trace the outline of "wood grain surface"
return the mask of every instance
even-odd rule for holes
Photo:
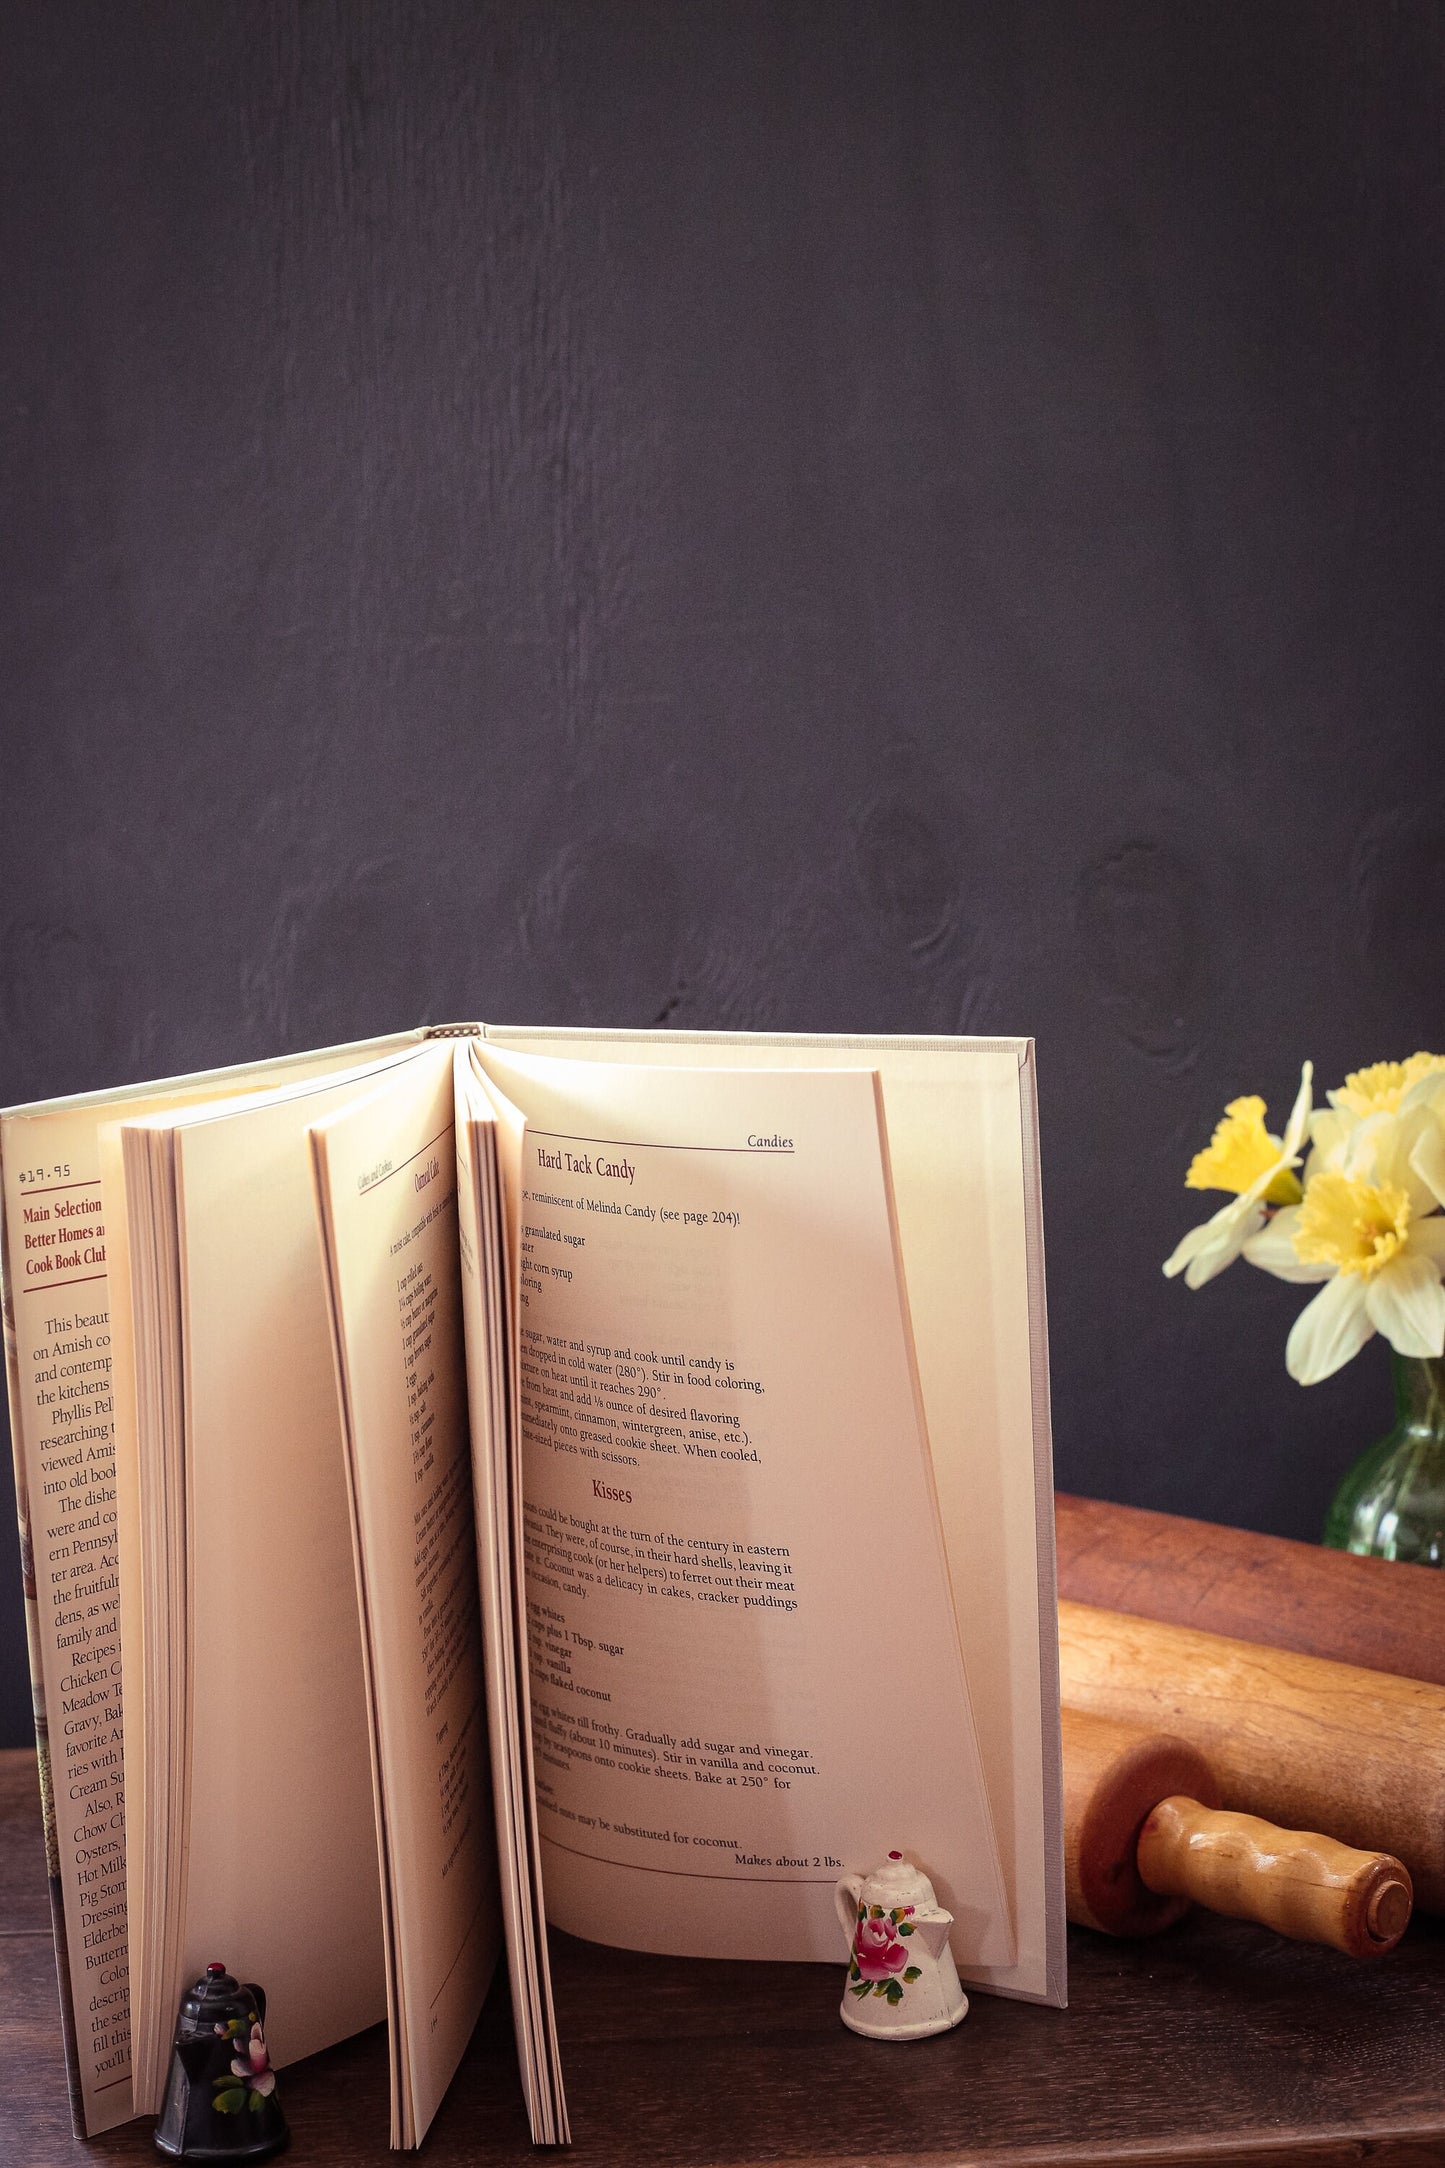
[[[1071,2009],[1057,2013],[979,1995],[956,2033],[905,2047],[858,2040],[837,2021],[843,1969],[658,1960],[552,1937],[577,2168],[732,2168],[789,2162],[819,2168],[1085,2168],[1085,2164],[1289,2163],[1291,2168],[1340,2168],[1368,2157],[1374,2168],[1423,2168],[1445,2148],[1445,1933],[1416,1922],[1394,1956],[1367,1970],[1332,1952],[1286,1943],[1265,1932],[1199,1914],[1146,1946],[1070,1931]],[[83,2145],[71,2139],[66,2106],[51,1944],[23,1887],[25,1858],[40,1872],[33,1760],[16,1751],[0,1761],[0,2158],[8,2168],[155,2162],[147,2123]],[[294,2168],[378,2168],[388,2160],[385,2038],[376,2030],[282,2074]],[[421,2157],[439,2168],[537,2168],[524,2123],[505,1995],[495,1991]]]
[[[1392,1853],[1408,1866],[1421,1907],[1445,1912],[1445,1689],[1428,1683],[1061,1600],[1059,1608],[1061,1694],[1067,1706],[1149,1730],[1176,1734],[1201,1750],[1217,1778],[1222,1804],[1295,1831],[1316,1831],[1362,1849]]]
[[[1445,1572],[1352,1555],[1231,1527],[1061,1493],[1055,1498],[1059,1593],[1065,1599],[1445,1685]]]
[[[26,1749],[0,1752],[0,1934],[10,1936],[37,1933],[49,1938],[51,1920],[41,1823],[39,1791],[34,1753]]]

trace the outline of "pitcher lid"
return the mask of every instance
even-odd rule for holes
[[[233,1977],[224,1964],[217,1961],[208,1964],[205,1972],[188,1990],[181,2001],[178,2022],[182,2034],[220,2031],[222,2022],[234,2017],[249,2019],[252,2015],[253,1989]]]
[[[937,1909],[937,1902],[932,1883],[922,1871],[907,1860],[901,1850],[894,1849],[866,1879],[862,1893],[864,1903],[881,1905],[887,1909],[911,1906],[916,1909]]]

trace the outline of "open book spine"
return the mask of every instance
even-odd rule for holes
[[[0,1184],[0,1307],[3,1311],[6,1376],[22,1571],[22,1584],[28,1663],[32,1694],[48,1888],[54,1936],[69,2102],[75,2137],[86,2137],[71,1982],[70,1959],[59,1858],[47,1713],[40,1654],[38,1601],[25,1464],[18,1350],[12,1292],[4,1261],[8,1253],[3,1188]]]

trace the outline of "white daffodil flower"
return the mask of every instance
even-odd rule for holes
[[[1445,1203],[1445,1058],[1421,1052],[1401,1063],[1383,1062],[1349,1075],[1343,1088],[1327,1092],[1329,1106],[1314,1113],[1310,1125],[1312,1148],[1303,1173],[1306,1189],[1316,1172],[1329,1168],[1370,1179],[1411,1187],[1410,1172],[1423,1180],[1435,1203]],[[1432,1210],[1432,1202],[1415,1200],[1416,1210]]]
[[[1232,1263],[1265,1223],[1270,1205],[1295,1205],[1303,1192],[1295,1172],[1310,1120],[1313,1064],[1304,1062],[1298,1093],[1282,1139],[1264,1129],[1265,1101],[1253,1096],[1233,1100],[1214,1132],[1210,1145],[1195,1156],[1186,1176],[1186,1187],[1234,1191],[1232,1199],[1208,1220],[1188,1232],[1162,1267],[1166,1277],[1183,1272],[1190,1289],[1197,1289]]]
[[[1346,1076],[1345,1086],[1325,1094],[1332,1108],[1364,1118],[1374,1114],[1398,1112],[1406,1100],[1416,1095],[1419,1085],[1437,1086],[1445,1076],[1445,1058],[1421,1051],[1400,1062],[1380,1062]]]
[[[1438,1057],[1416,1056],[1416,1061],[1428,1061],[1432,1066],[1413,1083],[1402,1098],[1400,1116],[1402,1123],[1411,1125],[1409,1133],[1408,1165],[1412,1174],[1428,1188],[1438,1205],[1445,1206],[1445,1061]]]
[[[1312,1174],[1300,1205],[1285,1208],[1245,1243],[1248,1261],[1287,1281],[1325,1283],[1296,1320],[1286,1345],[1288,1373],[1303,1385],[1322,1381],[1347,1363],[1378,1329],[1401,1355],[1423,1357],[1445,1354],[1445,1217],[1432,1210],[1439,1199],[1413,1167],[1414,1153],[1401,1165],[1398,1139],[1380,1135],[1369,1146],[1373,1174],[1385,1152],[1404,1180],[1365,1179],[1340,1167],[1324,1166]]]
[[[1393,1123],[1402,1123],[1402,1132],[1409,1132],[1405,1157],[1426,1128],[1426,1109],[1438,1116],[1445,1111],[1445,1059],[1437,1054],[1414,1054],[1404,1062],[1374,1062],[1369,1069],[1358,1069],[1325,1098],[1331,1102],[1311,1116],[1311,1155],[1304,1165],[1304,1187],[1323,1166],[1339,1166],[1349,1173],[1367,1173],[1370,1155],[1364,1149],[1366,1141],[1393,1135]]]

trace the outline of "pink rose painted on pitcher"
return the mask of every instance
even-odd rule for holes
[[[866,1916],[859,1921],[855,1937],[854,1954],[858,1975],[868,1982],[885,1981],[904,1970],[908,1957],[907,1945],[900,1936],[897,1923],[888,1913],[878,1917]]]

